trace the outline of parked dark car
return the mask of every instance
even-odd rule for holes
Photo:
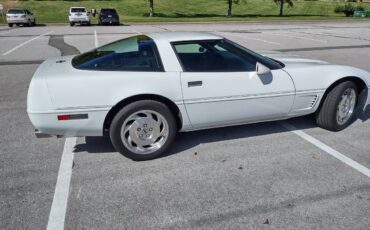
[[[119,20],[119,16],[116,10],[112,8],[103,8],[100,10],[99,17],[99,24],[102,25],[107,24],[118,25],[120,24]]]

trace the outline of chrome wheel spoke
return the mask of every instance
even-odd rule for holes
[[[336,115],[337,122],[339,125],[343,125],[344,124],[351,118],[355,108],[356,100],[356,93],[354,89],[353,88],[349,88],[345,90],[341,97],[341,99],[338,105],[337,110],[337,117]]]
[[[169,131],[168,130],[168,124],[166,120],[160,113],[150,110],[140,110],[142,111],[135,112],[124,121],[121,130],[121,139],[126,148],[135,153],[140,154],[149,154],[159,149],[163,146],[167,139]]]

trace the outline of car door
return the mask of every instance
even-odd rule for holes
[[[260,75],[256,74],[256,66],[257,60],[245,51],[224,40],[220,41],[206,41],[179,43],[173,43],[174,49],[184,70],[181,74],[181,79],[184,103],[193,128],[204,128],[221,126],[276,119],[284,117],[288,114],[293,103],[295,91],[293,82],[289,75],[280,68],[273,69],[270,74]]]

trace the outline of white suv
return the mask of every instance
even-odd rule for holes
[[[71,7],[69,11],[69,21],[71,26],[74,26],[75,23],[84,24],[90,25],[90,13],[86,11],[86,8],[84,7]]]
[[[18,26],[22,24],[22,25],[27,26],[34,26],[36,23],[35,17],[33,15],[29,10],[21,8],[11,8],[7,11],[6,18],[9,27],[12,27],[14,24]]]

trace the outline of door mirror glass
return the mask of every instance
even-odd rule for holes
[[[271,72],[271,70],[266,66],[258,62],[257,61],[256,67],[256,71],[258,75],[263,75],[270,74]]]

